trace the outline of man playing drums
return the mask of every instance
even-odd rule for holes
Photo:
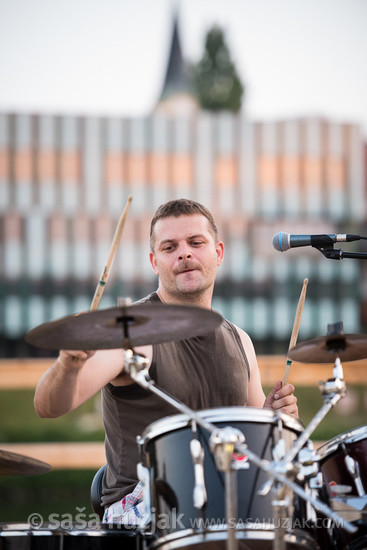
[[[106,510],[104,520],[129,524],[139,523],[139,508],[142,490],[136,472],[138,457],[136,438],[152,422],[178,411],[155,395],[137,385],[124,370],[124,349],[93,351],[61,351],[56,361],[41,377],[35,392],[35,409],[41,417],[58,417],[73,410],[101,390],[103,417],[106,435],[106,448],[107,466],[104,474],[102,503]],[[290,383],[284,386],[278,380],[266,398],[262,389],[260,375],[252,342],[245,332],[224,319],[218,328],[208,334],[179,341],[145,346],[134,349],[149,359],[150,375],[159,387],[194,410],[231,406],[263,407],[298,416],[298,411],[294,388]],[[199,306],[210,310],[217,269],[223,261],[224,245],[218,238],[217,229],[211,213],[202,205],[190,200],[183,199],[171,201],[159,207],[151,222],[151,245],[150,260],[154,273],[159,277],[158,290],[137,303],[153,304],[159,302],[166,304]]]

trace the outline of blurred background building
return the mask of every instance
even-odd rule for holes
[[[286,353],[303,279],[308,276],[309,282],[299,339],[325,335],[328,323],[343,321],[346,333],[364,332],[367,327],[365,261],[356,259],[330,260],[311,247],[290,250],[283,254],[272,248],[272,237],[281,230],[292,234],[351,233],[366,235],[366,149],[360,127],[353,123],[302,117],[285,120],[249,120],[244,108],[203,108],[194,91],[194,70],[183,60],[176,21],[174,25],[163,87],[155,111],[145,118],[113,118],[6,112],[0,113],[0,357],[34,356],[43,353],[24,344],[24,333],[38,324],[89,308],[100,273],[105,263],[117,221],[130,194],[133,199],[122,239],[100,307],[114,306],[119,295],[139,299],[158,286],[148,259],[149,223],[155,209],[166,200],[185,197],[202,202],[213,212],[226,247],[225,260],[219,271],[214,307],[252,336],[258,354]],[[365,250],[363,241],[343,246],[344,250]]]

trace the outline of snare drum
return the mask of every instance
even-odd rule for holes
[[[0,525],[0,550],[122,550],[139,550],[141,537],[134,529],[128,530],[114,526],[108,527],[102,524],[94,529],[78,529],[77,526],[69,529],[49,529],[46,527],[36,529],[27,524],[11,523]]]
[[[207,496],[207,502],[201,511],[193,506],[193,493],[195,482],[193,461],[190,451],[190,442],[193,437],[190,416],[179,414],[162,419],[148,426],[140,439],[140,443],[145,464],[149,471],[150,495],[153,514],[152,522],[155,539],[151,548],[165,550],[193,547],[205,550],[224,548],[227,537],[224,473],[218,470],[209,443],[210,433],[198,426],[196,435],[204,451],[204,473]],[[221,428],[228,426],[238,429],[243,433],[249,449],[262,459],[273,460],[277,442],[282,438],[287,452],[303,429],[302,424],[294,417],[284,414],[275,414],[272,410],[247,407],[228,407],[202,411],[198,413],[202,419]],[[238,515],[236,519],[236,536],[240,541],[240,548],[265,550],[273,548],[276,524],[272,507],[272,493],[259,497],[258,491],[268,479],[267,475],[245,457],[241,457],[237,477]],[[302,515],[306,507],[300,504],[298,498],[288,490],[290,515],[286,527],[292,526],[287,532],[287,549],[310,548],[319,548],[311,535],[302,530],[302,523],[306,518]],[[293,529],[293,522],[298,525]]]

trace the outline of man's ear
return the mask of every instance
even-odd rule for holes
[[[153,253],[151,252],[150,251],[149,256],[150,262],[154,272],[157,276],[159,273],[157,268],[157,264],[156,259]]]
[[[217,262],[217,266],[220,266],[223,260],[224,254],[224,244],[222,241],[218,241],[217,246],[216,244]]]

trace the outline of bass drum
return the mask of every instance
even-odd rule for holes
[[[358,533],[350,534],[336,525],[333,529],[333,538],[336,542],[338,549],[353,550],[367,550],[367,426],[362,426],[337,436],[327,442],[318,448],[317,452],[320,457],[319,462],[324,484],[323,495],[328,504],[346,520],[354,523],[358,529]],[[353,468],[357,474],[355,478],[352,474]]]
[[[75,528],[65,529],[49,529],[46,527],[36,529],[27,524],[8,523],[0,525],[0,550],[122,550],[139,550],[140,546],[140,537],[136,531],[122,529],[117,526],[109,528],[105,525],[100,526],[92,529],[78,529],[76,524]]]
[[[168,550],[188,547],[203,550],[225,549],[227,536],[224,474],[216,468],[215,461],[209,445],[210,433],[198,426],[197,435],[204,453],[204,473],[207,496],[206,506],[200,511],[193,506],[193,494],[195,483],[193,460],[190,451],[190,442],[193,437],[190,418],[186,415],[174,415],[155,422],[147,427],[140,440],[144,465],[149,469],[150,496],[152,508],[152,549]],[[198,412],[202,419],[221,428],[228,426],[238,429],[244,434],[249,449],[263,459],[272,460],[283,444],[279,446],[278,441],[283,440],[287,451],[303,430],[302,424],[294,417],[284,414],[276,414],[271,410],[246,407],[227,407]],[[272,550],[277,524],[272,507],[272,493],[260,497],[257,492],[268,479],[266,474],[243,456],[238,458],[237,483],[238,507],[238,517],[233,519],[240,550]],[[289,516],[281,527],[287,527],[286,549],[312,549],[319,548],[313,536],[307,529],[304,503],[287,489],[289,502]]]

